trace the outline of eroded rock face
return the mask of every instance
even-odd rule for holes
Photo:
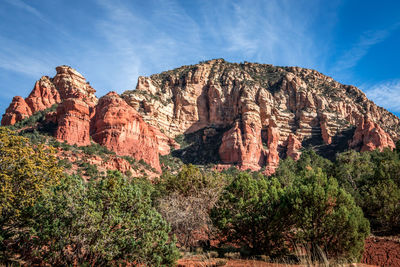
[[[353,86],[343,85],[316,71],[295,67],[275,67],[271,65],[247,63],[239,64],[226,62],[220,58],[191,66],[187,66],[148,77],[140,77],[135,91],[128,91],[123,94],[121,99],[116,93],[112,93],[103,98],[99,105],[94,90],[81,74],[67,66],[56,67],[57,73],[54,78],[43,77],[36,83],[32,92],[26,99],[14,98],[2,120],[3,125],[13,124],[29,116],[33,113],[59,103],[58,112],[46,115],[46,120],[57,125],[56,138],[71,144],[84,145],[90,144],[90,134],[93,134],[93,139],[122,155],[131,155],[138,159],[143,159],[159,171],[158,154],[165,155],[170,153],[170,147],[179,148],[174,139],[177,135],[201,132],[204,128],[219,133],[213,154],[218,150],[220,166],[236,165],[242,169],[258,170],[265,167],[265,173],[270,174],[274,172],[279,163],[279,155],[286,155],[298,160],[300,155],[299,148],[310,144],[324,152],[341,152],[336,150],[342,144],[364,151],[394,147],[394,142],[400,138],[400,119],[367,99],[364,93]],[[354,137],[349,137],[357,125]],[[368,120],[359,122],[368,114]]]
[[[242,169],[259,169],[259,166],[265,162],[265,153],[262,147],[261,140],[261,132],[247,124],[241,125],[237,121],[234,126],[229,131],[225,132],[222,139],[222,143],[219,149],[219,155],[223,163],[230,164],[236,164]]]
[[[295,135],[291,134],[290,134],[288,139],[287,152],[287,156],[293,158],[291,159],[297,160],[300,158],[301,154],[301,152],[299,151],[302,146],[300,141],[299,141]]]
[[[5,126],[9,125],[13,125],[18,122],[32,115],[32,111],[23,98],[19,96],[15,96],[12,101],[9,107],[7,108],[6,112],[3,116],[1,121],[1,125]]]
[[[80,98],[90,106],[95,106],[98,101],[94,93],[96,92],[90,85],[82,75],[74,69],[68,66],[56,66],[57,75],[51,80],[59,92],[61,99],[76,98]]]
[[[55,86],[47,76],[43,76],[41,79],[36,82],[34,88],[30,94],[25,100],[28,105],[33,113],[49,108],[55,104],[57,104],[61,102],[60,94],[59,93]]]
[[[275,122],[271,120],[269,124],[267,142],[268,154],[266,162],[266,167],[265,174],[270,175],[274,173],[276,168],[278,167],[279,163],[278,145],[280,136],[279,131]]]
[[[36,83],[30,94],[24,101],[21,97],[12,99],[14,100],[3,116],[2,125],[10,125],[22,120],[30,116],[34,113],[49,108],[55,104],[61,103],[63,100],[71,98],[79,98],[91,107],[95,106],[97,102],[94,89],[93,89],[82,75],[72,68],[67,66],[60,66],[56,68],[57,74],[53,79],[46,76],[41,77]]]
[[[359,123],[354,134],[353,140],[350,142],[349,146],[362,152],[367,151],[372,151],[376,149],[381,151],[388,146],[391,150],[395,148],[395,144],[392,139],[390,135],[383,130],[378,124],[372,121],[368,116],[363,119]]]
[[[271,65],[247,63],[242,64],[230,63],[217,59],[190,66],[186,66],[170,71],[148,77],[140,77],[135,91],[127,91],[121,96],[142,115],[145,121],[161,130],[168,136],[173,138],[178,135],[192,133],[205,127],[211,127],[228,129],[223,138],[219,152],[221,163],[238,165],[242,168],[259,169],[265,166],[267,171],[272,173],[279,161],[279,154],[285,154],[297,159],[300,154],[298,150],[304,142],[313,143],[309,140],[323,140],[321,146],[326,146],[325,151],[335,151],[335,147],[343,143],[343,137],[348,138],[346,134],[365,114],[369,114],[372,121],[394,140],[400,139],[400,119],[367,99],[364,93],[355,87],[343,85],[316,71],[295,67],[275,67]],[[391,146],[391,141],[384,142],[381,133],[364,134],[375,147]]]
[[[58,126],[55,135],[56,139],[66,142],[71,145],[85,146],[90,145],[90,106],[80,98],[68,98],[63,101],[57,108],[57,120]]]
[[[104,146],[120,155],[128,155],[133,157],[138,160],[142,159],[158,171],[161,172],[159,160],[159,148],[157,136],[153,128],[145,123],[137,111],[130,106],[115,92],[111,92],[100,99],[99,103],[96,107],[96,114],[93,120],[92,137],[94,141]]]

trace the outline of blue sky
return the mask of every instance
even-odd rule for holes
[[[241,0],[161,0],[155,1],[83,0],[0,0],[0,115],[4,112],[14,95],[27,96],[33,87],[35,81],[43,75],[54,76],[56,66],[65,64],[73,67],[84,75],[100,96],[111,90],[121,93],[126,90],[135,88],[138,75],[147,75],[213,58],[223,58],[232,62],[246,61],[288,66],[299,66],[315,69],[345,84],[353,84],[365,92],[372,100],[400,116],[400,1],[361,1],[271,0],[265,1]]]

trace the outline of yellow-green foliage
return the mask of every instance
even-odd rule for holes
[[[57,162],[53,149],[44,147],[43,145],[33,146],[29,143],[28,139],[20,136],[6,128],[0,126],[0,213],[2,223],[11,219],[12,220],[18,217],[23,209],[27,207],[32,206],[45,189],[58,182],[63,170],[59,168]]]

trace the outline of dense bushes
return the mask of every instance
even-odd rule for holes
[[[328,177],[333,177],[338,181],[339,187],[341,187],[353,197],[357,205],[361,207],[365,216],[370,222],[372,231],[376,234],[394,235],[400,233],[400,190],[400,161],[399,146],[393,151],[386,149],[381,152],[377,150],[376,151],[360,153],[353,150],[348,151],[337,155],[335,162],[332,162],[317,155],[315,152],[308,150],[303,153],[300,159],[296,162],[289,158],[282,161],[274,177],[278,179],[283,185],[290,185],[293,181],[294,177],[304,177],[307,170],[312,169],[321,168]]]
[[[170,226],[154,208],[151,196],[155,188],[146,180],[136,179],[129,181],[118,172],[110,172],[104,177],[86,182],[79,176],[63,176],[52,150],[37,146],[32,146],[27,139],[16,135],[5,128],[0,127],[0,179],[1,183],[0,198],[0,263],[17,263],[63,266],[71,265],[113,265],[131,263],[151,266],[172,265],[179,256],[174,240],[169,236]]]
[[[102,180],[86,182],[79,176],[66,177],[44,197],[36,202],[34,206],[25,211],[25,215],[21,225],[25,229],[21,233],[21,228],[14,233],[13,245],[10,241],[8,249],[15,255],[21,254],[20,260],[27,262],[37,262],[60,266],[65,265],[83,264],[100,265],[115,265],[126,262],[156,266],[173,264],[179,255],[174,242],[169,237],[169,227],[158,212],[153,208],[151,199],[152,187],[147,181],[139,181],[129,182],[118,172],[110,172]]]
[[[53,185],[57,184],[62,174],[62,169],[59,168],[57,161],[51,149],[47,149],[43,146],[32,147],[26,138],[21,137],[4,127],[0,127],[0,230],[0,261],[4,261],[7,259],[8,251],[6,246],[6,242],[14,237],[13,233],[16,227],[19,223],[25,209],[33,206],[38,199]]]
[[[184,247],[199,246],[199,239],[209,240],[218,228],[216,237],[235,245],[253,255],[262,254],[272,257],[285,257],[294,252],[297,245],[316,255],[322,250],[329,258],[359,259],[363,249],[363,241],[369,233],[369,223],[374,234],[400,234],[400,146],[394,151],[387,150],[362,153],[350,151],[337,155],[335,162],[324,159],[311,150],[305,150],[297,162],[289,158],[282,161],[274,176],[268,177],[256,172],[243,172],[233,168],[221,173],[207,171],[191,165],[183,165],[180,171],[181,162],[177,162],[176,168],[169,168],[177,174],[166,172],[152,184],[144,179],[128,179],[118,172],[98,173],[96,166],[81,162],[79,171],[92,178],[88,183],[78,176],[63,176],[61,166],[70,166],[70,162],[62,161],[58,163],[51,149],[30,142],[41,143],[42,135],[34,131],[28,135],[31,141],[4,128],[0,128],[0,258],[2,262],[25,262],[29,264],[74,265],[111,265],[129,262],[153,266],[162,265],[171,265],[178,257],[173,235],[177,237],[180,245]],[[90,154],[107,156],[110,152],[98,145],[79,148],[53,141],[49,144]],[[133,165],[148,166],[142,161],[136,162],[132,158],[124,157]]]
[[[226,187],[216,207],[212,210],[211,214],[214,224],[222,231],[222,236],[227,237],[227,241],[242,245],[246,248],[251,250],[255,253],[264,253],[269,255],[283,254],[286,247],[284,241],[285,235],[289,228],[286,218],[286,212],[283,208],[282,202],[284,194],[284,189],[276,179],[269,180],[264,177],[255,178],[248,173],[243,172],[238,174],[231,183]]]
[[[366,217],[370,220],[372,230],[376,234],[385,234],[390,235],[400,233],[400,160],[398,152],[387,149],[382,152],[377,151],[360,153],[352,151],[349,151],[338,156],[335,165],[335,170],[332,175],[338,178],[339,183],[355,198],[356,202],[363,210]]]
[[[43,261],[55,265],[83,264],[104,265],[111,262],[115,264],[125,261],[155,266],[173,263],[177,257],[177,251],[174,244],[168,237],[169,228],[167,224],[151,205],[151,185],[146,182],[129,182],[118,172],[109,172],[107,176],[101,180],[84,183],[81,177],[66,177],[61,185],[54,188],[52,193],[34,206],[31,211],[32,219],[27,222],[30,227],[30,234],[25,241],[25,244],[30,244],[31,255],[39,255]],[[47,250],[43,250],[43,246],[48,246]],[[32,241],[31,236],[35,236]]]
[[[316,170],[310,169],[303,177],[299,177],[292,185],[286,188],[285,204],[289,214],[288,219],[292,224],[292,234],[294,243],[304,245],[314,256],[319,248],[323,250],[330,258],[360,259],[364,246],[364,240],[369,234],[369,223],[364,217],[361,208],[357,207],[351,195],[338,186],[336,179],[327,177],[318,167]]]
[[[337,181],[333,178],[328,179],[326,175],[318,167],[317,171],[312,169],[303,172],[304,176],[295,178],[292,184],[284,188],[275,177],[271,179],[262,176],[254,177],[249,174],[241,173],[226,188],[219,202],[212,212],[213,221],[229,240],[244,245],[251,249],[254,253],[272,256],[282,256],[287,254],[289,247],[294,244],[303,246],[312,251],[319,248],[326,252],[329,256],[337,258],[360,258],[364,240],[369,233],[369,223],[363,216],[361,209],[356,206],[351,196],[338,186]]]

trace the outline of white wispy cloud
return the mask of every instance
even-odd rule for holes
[[[247,0],[248,1],[228,1],[206,2],[203,7],[205,27],[219,43],[223,47],[233,55],[237,54],[259,62],[283,65],[295,65],[307,67],[320,67],[324,64],[322,58],[328,49],[326,39],[315,38],[314,24],[318,16],[322,13],[331,20],[322,26],[328,32],[335,21],[333,11],[337,1],[333,1],[327,5],[323,5],[318,1],[283,1],[272,0],[263,2]]]
[[[400,27],[400,23],[397,23],[392,26],[386,29],[376,30],[369,30],[361,34],[358,41],[355,43],[348,49],[341,56],[335,63],[335,68],[334,66],[333,71],[338,73],[346,71],[356,66],[359,61],[366,56],[370,49],[374,46],[384,41],[395,31]]]
[[[53,56],[48,53],[40,53],[34,50],[28,45],[20,43],[0,35],[0,43],[2,44],[0,47],[0,68],[11,71],[24,74],[26,76],[39,78],[44,75],[42,71],[49,70],[49,68],[55,60]]]
[[[33,7],[21,0],[5,0],[7,3],[23,10],[33,15],[47,23],[48,21],[37,9]]]
[[[200,41],[199,30],[199,26],[183,9],[176,1],[157,1],[156,8],[147,14],[140,14],[135,12],[135,9],[130,7],[128,2],[101,0],[100,4],[106,12],[106,16],[100,18],[97,22],[97,28],[99,35],[104,37],[107,44],[107,49],[112,53],[114,58],[109,62],[119,69],[112,78],[116,80],[116,86],[121,92],[124,89],[131,89],[135,87],[139,75],[147,75],[152,74],[151,70],[157,69],[159,71],[165,70],[172,67],[177,67],[178,62],[187,56],[192,56],[197,53],[198,45]]]
[[[391,80],[393,81],[388,81],[370,86],[366,86],[365,92],[368,98],[375,102],[378,105],[390,110],[394,112],[400,112],[400,80]]]

